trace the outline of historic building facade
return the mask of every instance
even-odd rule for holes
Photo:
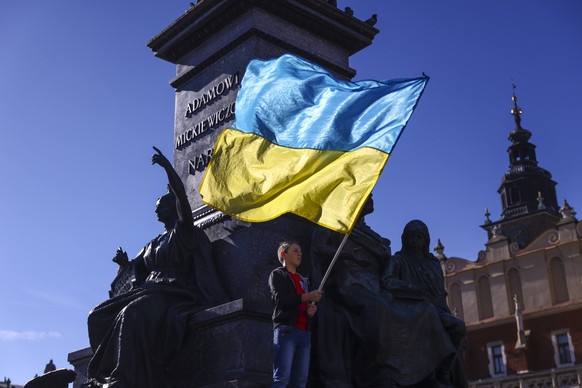
[[[549,172],[538,165],[534,144],[530,143],[531,132],[521,126],[521,111],[513,94],[513,111],[516,127],[509,135],[509,169],[503,176],[499,191],[502,203],[502,212],[500,220],[492,221],[487,211],[485,223],[481,227],[487,231],[488,239],[485,250],[480,252],[477,262],[456,258],[445,258],[440,240],[435,250],[443,265],[450,308],[466,322],[468,331],[467,351],[465,357],[467,375],[472,387],[486,388],[531,387],[580,387],[582,382],[582,224],[575,217],[576,213],[565,199],[559,207],[554,182]]]

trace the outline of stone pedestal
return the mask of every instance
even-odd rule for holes
[[[73,388],[80,388],[85,381],[87,376],[87,372],[88,364],[93,354],[93,353],[90,347],[88,347],[68,354],[68,361],[74,368],[74,370],[77,374],[75,381],[73,383]]]
[[[174,157],[175,167],[185,183],[193,209],[203,213],[201,200],[197,191],[203,172],[211,157],[213,145],[221,129],[233,123],[236,97],[247,64],[254,59],[271,59],[286,53],[294,53],[326,68],[342,79],[351,79],[356,73],[349,66],[349,57],[370,44],[378,31],[372,26],[353,17],[326,1],[318,0],[203,0],[198,2],[147,44],[157,56],[176,65],[176,77],[169,82],[176,91],[176,100],[174,138]],[[217,239],[222,237],[228,233],[217,233]]]
[[[267,387],[271,384],[272,358],[271,342],[272,332],[270,313],[260,312],[255,308],[246,304],[243,298],[235,301],[201,312],[195,315],[190,326],[189,337],[183,352],[171,362],[169,376],[180,376],[175,386],[180,388],[199,387]]]

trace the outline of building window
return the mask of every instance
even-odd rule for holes
[[[492,377],[498,376],[502,376],[506,374],[506,360],[504,350],[504,346],[502,342],[497,342],[493,343],[487,344],[489,360],[489,370]]]
[[[454,315],[461,319],[464,319],[463,307],[462,302],[462,295],[459,283],[455,283],[451,285],[449,292],[449,301],[451,309]]]
[[[518,188],[510,188],[510,204],[513,205],[514,205],[520,202],[521,200],[520,196],[520,192]]]
[[[519,271],[515,268],[513,268],[508,271],[508,283],[509,296],[508,294],[509,302],[509,306],[510,314],[515,314],[515,297],[517,297],[517,301],[522,311],[524,309],[524,305],[522,289]]]
[[[478,281],[478,285],[479,305],[478,303],[479,311],[479,319],[481,320],[493,317],[493,309],[491,293],[490,284],[489,279],[485,276],[481,276]]]
[[[569,295],[566,280],[566,275],[562,260],[556,256],[555,258],[551,259],[550,264],[551,288],[552,288],[554,304],[565,302],[569,300]]]
[[[567,330],[562,330],[560,331],[552,332],[552,341],[554,348],[554,358],[557,366],[561,366],[570,365],[574,364],[574,351],[569,331]]]

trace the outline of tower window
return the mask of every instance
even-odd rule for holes
[[[488,343],[487,345],[489,360],[489,369],[491,377],[498,376],[502,376],[506,374],[506,360],[504,352],[504,346],[502,342]]]
[[[478,305],[479,309],[479,316],[480,320],[488,318],[493,317],[493,309],[491,293],[490,284],[489,279],[485,276],[481,276],[478,281],[479,303]]]
[[[552,333],[552,341],[554,348],[554,358],[557,366],[572,365],[574,362],[574,351],[569,331],[567,330],[561,330]]]
[[[517,297],[517,301],[519,305],[522,310],[525,308],[523,298],[522,288],[521,283],[519,271],[515,268],[513,268],[508,271],[508,285],[509,293],[508,297],[509,301],[509,309],[511,314],[515,314],[515,302],[514,298]]]
[[[566,279],[566,275],[564,267],[562,260],[558,257],[554,257],[550,262],[550,277],[551,287],[553,295],[554,304],[565,302],[569,300],[569,296]]]
[[[449,292],[449,300],[450,306],[454,314],[462,320],[464,315],[463,309],[462,300],[462,295],[459,283],[455,283],[451,285]]]
[[[510,188],[510,204],[512,205],[520,202],[521,198],[520,197],[520,193],[518,188]]]

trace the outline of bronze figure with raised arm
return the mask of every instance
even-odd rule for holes
[[[211,246],[206,234],[193,224],[192,212],[183,183],[169,161],[160,150],[154,147],[155,153],[152,157],[152,163],[161,166],[167,174],[170,190],[157,200],[155,210],[158,220],[164,224],[164,231],[145,245],[135,258],[129,262],[124,251],[119,248],[113,260],[123,266],[131,265],[135,278],[132,288],[126,292],[115,296],[94,308],[89,315],[88,322],[90,344],[94,354],[88,368],[88,387],[128,388],[164,388],[171,380],[171,376],[165,376],[166,362],[180,351],[187,333],[188,319],[192,313],[225,302],[229,299],[222,286],[213,261]]]

